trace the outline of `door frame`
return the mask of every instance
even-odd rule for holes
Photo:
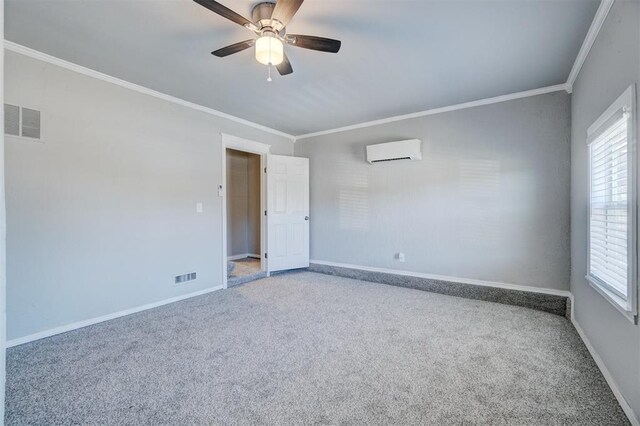
[[[261,271],[268,271],[268,266],[265,257],[267,232],[266,228],[267,224],[266,217],[262,212],[266,209],[266,180],[264,171],[266,166],[267,156],[270,152],[270,145],[223,133],[221,133],[221,141],[222,153],[221,157],[222,183],[218,189],[218,193],[222,200],[222,281],[224,288],[227,288],[227,193],[227,169],[226,165],[227,161],[227,148],[258,155],[260,156],[260,209],[261,213],[260,242],[260,252]]]

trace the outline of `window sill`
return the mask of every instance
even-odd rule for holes
[[[592,288],[596,290],[601,296],[610,303],[633,324],[637,324],[637,314],[633,311],[627,310],[627,301],[618,296],[612,292],[603,287],[596,281],[591,277],[588,274],[585,278]]]

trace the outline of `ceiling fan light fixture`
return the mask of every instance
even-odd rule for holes
[[[284,59],[284,49],[282,41],[274,36],[268,35],[263,35],[255,41],[255,57],[257,61],[265,65],[271,65],[276,66],[282,63]]]

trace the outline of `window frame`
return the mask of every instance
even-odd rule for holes
[[[636,134],[636,114],[635,85],[630,85],[587,130],[588,152],[588,206],[587,229],[587,273],[585,278],[591,286],[629,320],[637,325],[638,313],[637,307],[638,289],[638,276],[637,238],[638,222],[637,206],[638,198],[637,194],[638,184],[638,156]],[[591,138],[595,133],[602,134],[602,128],[621,110],[627,117],[627,156],[629,164],[627,180],[627,200],[628,204],[627,229],[627,297],[623,297],[614,290],[612,286],[596,276],[591,274],[591,225],[592,203],[592,159],[591,148],[597,137]]]

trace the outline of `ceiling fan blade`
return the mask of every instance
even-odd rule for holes
[[[195,2],[224,17],[240,25],[245,26],[252,24],[249,20],[238,14],[232,10],[213,0],[194,0]]]
[[[278,65],[276,67],[280,75],[287,75],[292,73],[293,71],[291,64],[286,54],[284,54],[283,61]]]
[[[237,53],[253,46],[256,40],[251,39],[240,42],[224,47],[212,52],[212,55],[219,57],[225,57],[235,53]]]
[[[340,50],[341,45],[341,41],[327,38],[313,36],[289,34],[286,37],[287,42],[293,46],[325,52],[336,53]]]
[[[304,0],[277,0],[277,1],[272,14],[271,19],[279,21],[283,25],[281,26],[286,26],[291,20],[302,4]]]

